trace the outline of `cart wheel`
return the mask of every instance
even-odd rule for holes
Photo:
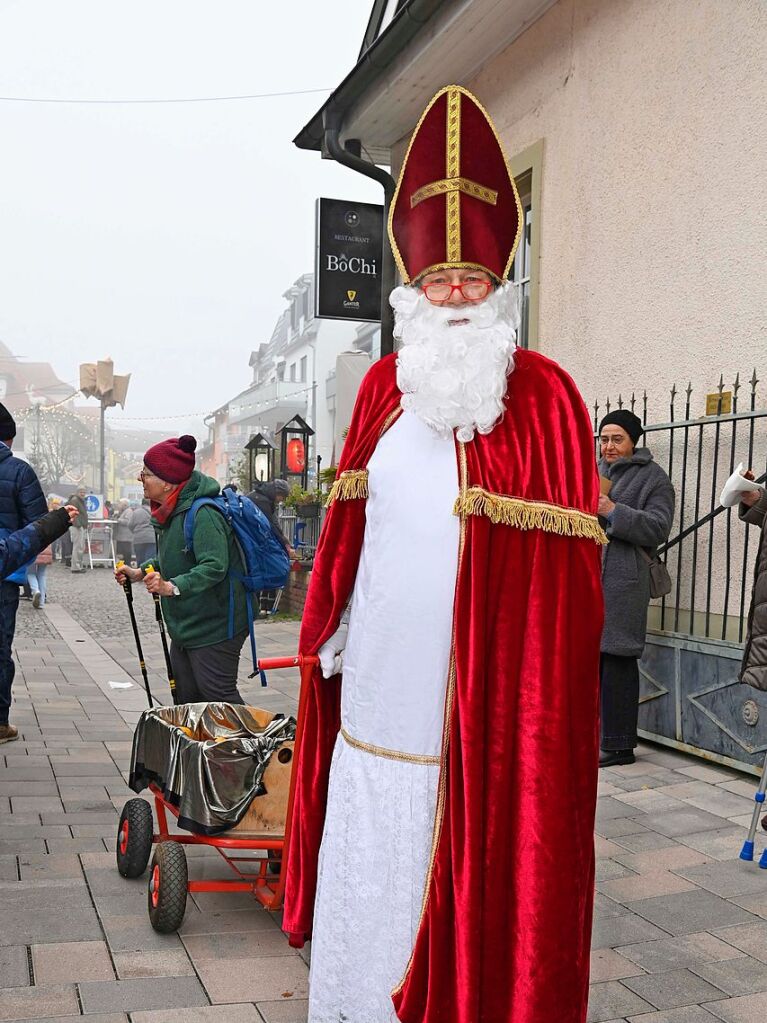
[[[134,798],[127,802],[122,811],[118,828],[116,848],[116,856],[118,871],[124,878],[139,878],[145,871],[151,853],[153,832],[153,820],[151,807],[144,799]]]
[[[151,924],[155,931],[162,933],[170,933],[176,931],[184,918],[188,884],[187,862],[183,846],[172,841],[157,844],[152,862],[148,893],[148,910]]]

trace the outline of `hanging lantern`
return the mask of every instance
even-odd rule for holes
[[[311,437],[314,432],[300,415],[296,415],[278,431],[280,443],[279,474],[286,479],[289,484],[297,483],[304,491],[307,487],[308,475],[309,447]]]
[[[303,473],[306,465],[305,450],[304,441],[300,438],[294,437],[288,442],[286,454],[287,466],[290,473]]]

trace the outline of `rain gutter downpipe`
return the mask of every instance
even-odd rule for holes
[[[381,267],[381,357],[393,352],[393,311],[389,302],[389,297],[396,284],[395,265],[393,255],[386,236],[386,227],[396,185],[394,178],[386,171],[374,164],[357,156],[341,145],[340,136],[343,120],[343,110],[328,107],[323,112],[324,147],[328,154],[337,162],[378,182],[384,189],[384,236],[382,248]]]

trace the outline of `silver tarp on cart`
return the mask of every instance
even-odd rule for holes
[[[133,791],[140,792],[153,782],[161,789],[165,799],[179,810],[179,826],[194,833],[212,835],[230,829],[242,819],[254,797],[264,794],[263,775],[272,754],[284,743],[295,738],[296,719],[250,707],[218,703],[196,703],[150,709],[144,712],[139,720],[134,737],[129,783]]]

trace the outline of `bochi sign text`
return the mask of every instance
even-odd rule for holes
[[[317,199],[316,273],[315,313],[316,317],[374,322],[380,321],[381,297],[381,274],[383,227],[383,209],[382,205],[323,198]]]

